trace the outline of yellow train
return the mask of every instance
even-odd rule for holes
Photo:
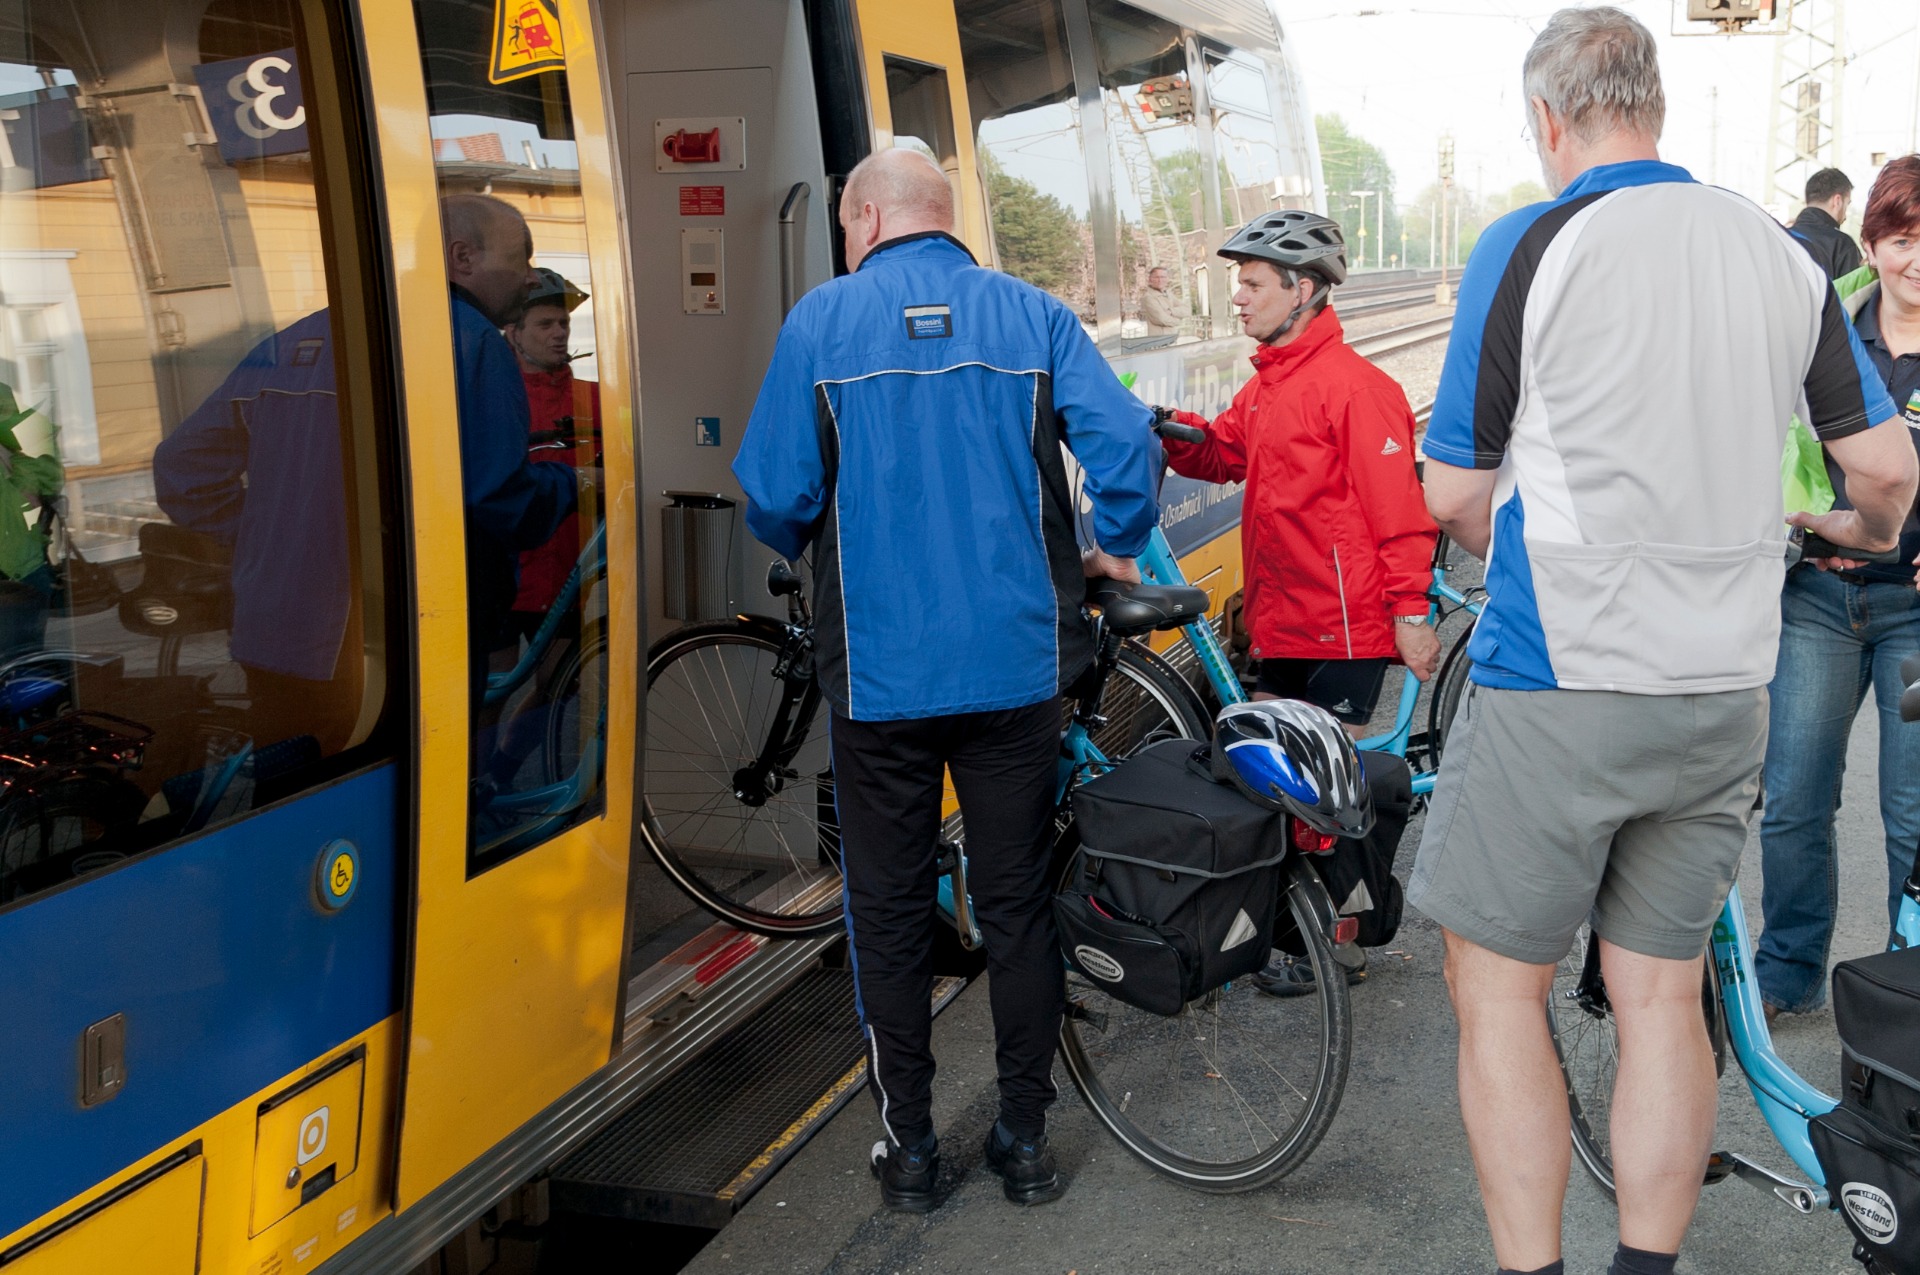
[[[748,608],[767,555],[729,523],[698,599],[660,552],[668,489],[737,497],[727,468],[786,304],[836,270],[835,182],[872,147],[923,147],[951,174],[974,253],[1061,295],[1145,398],[1217,410],[1247,372],[1215,246],[1258,210],[1322,204],[1311,121],[1266,0],[0,0],[0,489],[35,511],[0,533],[0,1271],[158,1275],[397,1272],[425,1261],[794,984],[833,937],[775,943],[710,922],[652,864],[642,834],[645,651],[684,618]],[[474,326],[501,228],[525,222],[536,261],[588,295],[571,315],[572,427],[544,444],[575,466],[566,544],[605,566],[530,598],[521,536],[541,499],[489,468],[475,432],[517,419]],[[1166,528],[1192,575],[1224,601],[1238,589],[1237,495],[1172,486]],[[488,194],[518,216],[457,234],[444,198]]]

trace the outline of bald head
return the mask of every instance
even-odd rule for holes
[[[529,286],[535,281],[531,271],[532,242],[530,232],[522,214],[507,202],[488,195],[461,193],[444,196],[440,207],[449,281],[469,294],[489,320],[503,327],[521,314]]]
[[[931,232],[953,232],[955,221],[954,193],[946,175],[931,159],[916,151],[896,148],[876,152],[857,165],[849,176],[841,201],[840,220],[845,233],[848,266],[855,269],[876,244],[908,235]]]

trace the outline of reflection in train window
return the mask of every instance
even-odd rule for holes
[[[309,95],[313,46],[327,47],[321,7],[284,1],[11,0],[0,19],[0,507],[0,633],[0,908],[223,822],[385,753],[385,594],[375,420],[336,392],[347,339],[327,278],[357,276],[327,218],[329,183],[348,179],[316,159],[325,131],[340,129],[329,89]]]
[[[997,266],[1053,294],[1077,313],[1091,333],[1096,321],[1095,286],[1087,177],[1079,116],[1063,18],[1057,0],[956,0],[967,87]]]
[[[465,516],[471,757],[469,872],[481,872],[602,811],[604,793],[606,640],[605,535],[597,496],[602,447],[598,387],[592,378],[591,287],[584,210],[557,0],[527,0],[518,7],[519,40],[494,43],[495,0],[415,0],[427,83],[453,319]]]
[[[1222,207],[1227,235],[1269,209],[1288,206],[1287,196],[1303,193],[1289,190],[1281,177],[1281,165],[1263,72],[1256,64],[1209,52],[1206,56],[1208,89],[1213,105],[1215,145],[1218,152]]]
[[[942,67],[886,54],[884,59],[895,146],[919,151],[940,166],[954,186],[957,202],[959,161],[946,71]]]
[[[1118,217],[1118,244],[1101,245],[1120,262],[1123,350],[1147,349],[1202,338],[1201,304],[1190,282],[1209,254],[1203,159],[1194,113],[1194,94],[1188,79],[1185,41],[1181,27],[1113,0],[1092,0],[1090,7]]]

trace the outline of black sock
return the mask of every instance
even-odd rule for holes
[[[992,1134],[997,1148],[1003,1151],[1009,1148],[1017,1141],[1037,1141],[1044,1131],[1044,1127],[1030,1130],[1014,1130],[1003,1118],[996,1121]]]
[[[1547,1265],[1528,1272],[1513,1271],[1508,1268],[1500,1268],[1497,1275],[1564,1275],[1564,1261],[1558,1259]]]
[[[1678,1254],[1656,1253],[1619,1244],[1610,1269],[1610,1275],[1673,1275]]]

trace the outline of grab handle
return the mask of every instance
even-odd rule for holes
[[[796,230],[800,226],[811,194],[810,185],[803,181],[795,184],[790,190],[779,212],[779,244],[782,321],[788,315],[803,291],[800,275],[800,254],[795,250]]]

